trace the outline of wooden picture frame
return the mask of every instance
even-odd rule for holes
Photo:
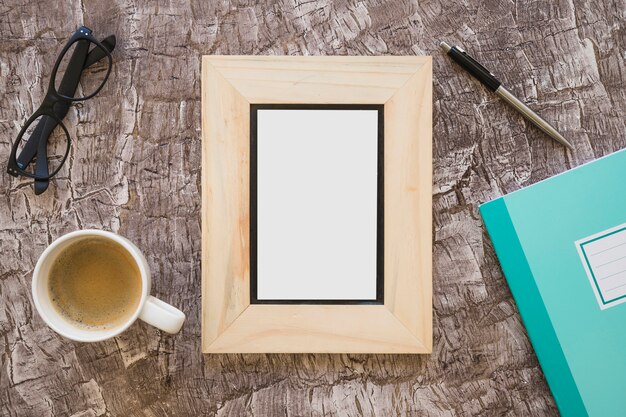
[[[430,353],[432,349],[432,65],[430,57],[322,57],[262,56],[203,56],[202,65],[202,352],[207,353]],[[314,104],[384,104],[384,225],[384,304],[352,305],[278,304],[250,304],[250,105],[273,103]]]

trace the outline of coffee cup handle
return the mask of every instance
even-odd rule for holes
[[[178,309],[168,304],[163,301],[152,296],[148,296],[146,300],[143,308],[140,313],[139,318],[145,322],[165,332],[173,334],[178,333],[182,326],[186,317],[184,313]]]

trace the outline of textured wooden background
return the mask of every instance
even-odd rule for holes
[[[112,415],[138,416],[201,415],[236,416],[497,416],[554,415],[558,414],[477,211],[478,204],[626,146],[626,0],[586,1],[517,0],[333,1],[176,1],[167,2],[2,0],[0,4],[0,153],[3,172],[10,145],[22,123],[41,102],[55,56],[78,24],[84,23],[102,37],[114,32],[118,38],[112,77],[98,97],[71,109],[67,121],[75,140],[68,163],[46,194],[35,197],[28,181],[0,176],[0,414],[8,416],[89,416]],[[430,356],[356,355],[204,355],[200,354],[200,55],[215,54],[306,54],[347,55],[432,54],[434,58],[434,353]],[[88,227],[112,230],[128,237],[144,250],[154,273],[153,294],[182,308],[189,316],[182,332],[173,338],[139,322],[117,339],[97,344],[81,344],[62,339],[46,327],[31,306],[30,277],[38,256],[53,239],[67,232]],[[460,44],[500,76],[507,86],[558,128],[577,148],[570,154],[530,126],[446,59],[437,47],[439,40]]]

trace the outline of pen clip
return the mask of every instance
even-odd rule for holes
[[[448,52],[448,55],[489,89],[495,92],[501,85],[500,81],[496,79],[494,75],[462,49],[454,45]]]
[[[474,65],[480,68],[487,73],[492,76],[495,77],[493,73],[492,73],[481,64],[472,57],[464,50],[462,48],[458,47],[455,46],[456,49],[465,56],[467,60],[471,61]]]

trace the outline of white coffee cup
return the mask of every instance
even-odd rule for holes
[[[73,340],[84,342],[92,342],[101,341],[116,336],[128,328],[138,318],[168,333],[177,333],[181,328],[185,319],[185,314],[178,309],[150,295],[151,281],[149,265],[140,250],[131,242],[127,239],[114,233],[98,230],[81,230],[66,234],[53,242],[41,255],[34,270],[32,284],[32,291],[35,307],[48,326],[61,335]],[[61,315],[52,304],[48,288],[48,281],[51,268],[58,256],[72,243],[90,237],[103,238],[114,242],[123,247],[134,260],[140,272],[142,282],[141,299],[136,310],[128,320],[112,328],[102,329],[87,329],[79,327]]]

